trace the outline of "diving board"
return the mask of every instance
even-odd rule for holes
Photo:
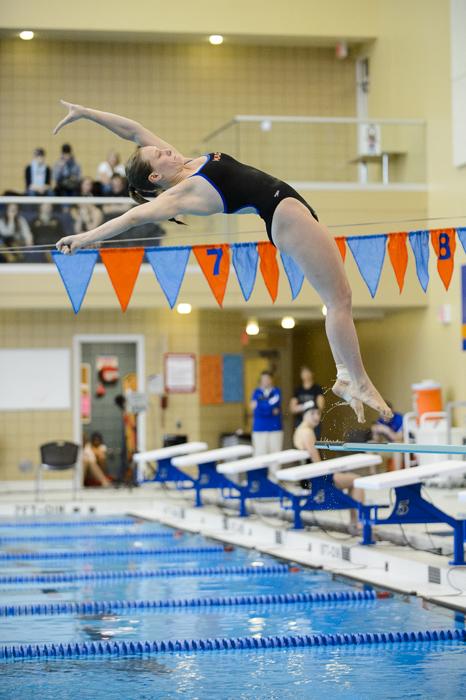
[[[202,506],[202,501],[201,494],[202,490],[216,488],[233,490],[237,491],[237,485],[233,482],[225,478],[219,471],[218,466],[218,462],[247,456],[252,454],[253,448],[249,445],[240,444],[176,457],[172,459],[172,463],[175,468],[180,469],[188,467],[198,467],[198,474],[197,478],[192,477],[195,491],[195,503],[196,507]]]
[[[315,443],[315,447],[320,450],[350,451],[365,452],[414,453],[418,454],[423,453],[445,455],[466,455],[466,445],[422,445],[414,443],[357,443],[337,442],[319,441]]]
[[[154,469],[154,478],[150,481],[162,482],[175,481],[173,482],[192,481],[191,477],[188,476],[174,467],[171,461],[176,456],[189,454],[206,450],[208,446],[205,442],[190,442],[138,453],[133,456],[133,460],[136,464],[136,482],[141,484],[144,480],[144,470],[147,465],[157,465]]]
[[[395,488],[395,503],[389,516],[385,518],[379,518],[376,511],[372,511],[371,507],[361,514],[364,528],[370,529],[373,525],[395,524],[444,523],[452,527],[454,536],[453,557],[451,564],[458,565],[464,565],[465,561],[464,552],[464,544],[466,533],[466,521],[456,519],[435,506],[431,502],[424,499],[421,493],[422,482],[435,476],[466,473],[466,461],[454,460],[447,460],[398,471],[362,477],[355,480],[355,487],[371,490]]]

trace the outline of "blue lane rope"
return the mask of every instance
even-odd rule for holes
[[[342,603],[360,601],[373,601],[378,599],[377,593],[372,589],[362,591],[343,591],[283,594],[247,595],[231,597],[219,597],[159,600],[128,600],[77,602],[61,602],[49,604],[12,605],[0,606],[0,617],[82,614],[103,614],[118,611],[147,610],[217,607],[232,607],[246,605],[274,605],[308,603]]]
[[[98,525],[99,526],[111,526],[115,525],[120,526],[125,526],[139,524],[139,521],[137,521],[132,518],[127,518],[123,519],[101,519],[74,521],[25,521],[23,520],[15,522],[0,522],[0,529],[5,528],[24,528],[37,527],[41,528],[52,527],[82,527]]]
[[[290,571],[288,565],[272,565],[259,567],[251,566],[211,567],[204,567],[177,569],[135,570],[99,571],[83,573],[69,573],[26,575],[18,575],[0,576],[0,585],[21,583],[27,584],[63,583],[86,581],[97,581],[154,578],[179,577],[198,577],[224,575],[222,576],[284,574]]]
[[[84,551],[70,551],[22,552],[17,553],[13,552],[0,552],[0,561],[25,560],[29,561],[57,559],[75,559],[88,558],[136,556],[171,556],[180,555],[224,553],[225,551],[224,546],[208,546],[204,547],[185,547],[149,549],[104,550]]]
[[[104,539],[108,541],[111,536],[111,540],[128,539],[136,540],[139,539],[168,539],[180,536],[179,531],[173,532],[138,532],[127,533],[87,534],[76,533],[63,535],[44,535],[38,536],[33,533],[28,536],[8,536],[2,537],[0,534],[0,544],[5,546],[14,543],[48,542],[52,542],[88,540],[95,540]]]
[[[224,650],[241,650],[283,648],[302,648],[368,645],[447,641],[466,642],[466,630],[452,629],[454,630],[436,630],[401,632],[296,635],[286,635],[262,637],[253,637],[189,639],[134,642],[130,641],[94,642],[32,645],[22,644],[6,646],[0,646],[0,660],[50,659],[78,659],[144,656],[169,652],[182,652]]]

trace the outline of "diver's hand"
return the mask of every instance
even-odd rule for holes
[[[73,254],[78,250],[84,248],[89,245],[89,239],[87,233],[80,233],[82,234],[77,234],[66,236],[62,238],[56,243],[56,247],[58,251],[64,254]]]
[[[84,117],[85,113],[85,108],[81,105],[70,103],[64,100],[60,100],[61,104],[68,109],[68,114],[54,127],[53,134],[55,135],[66,125],[78,120]]]

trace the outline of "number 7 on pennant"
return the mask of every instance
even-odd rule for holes
[[[220,267],[221,261],[223,254],[223,249],[221,248],[211,248],[206,251],[208,256],[216,255],[216,259],[214,264],[213,273],[214,276],[218,276],[220,271]]]

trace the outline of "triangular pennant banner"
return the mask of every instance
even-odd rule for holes
[[[258,253],[256,243],[240,243],[231,245],[232,253],[232,261],[244,299],[248,301],[253,290],[256,278],[258,261]]]
[[[456,229],[457,234],[463,247],[465,254],[466,252],[466,227],[462,227]]]
[[[108,249],[100,250],[101,259],[105,266],[123,311],[125,311],[129,303],[144,255],[144,248],[110,248]]]
[[[225,244],[215,246],[205,245],[197,246],[193,246],[193,251],[208,283],[219,305],[222,306],[229,274],[230,266],[230,261],[229,246]]]
[[[345,262],[346,256],[346,241],[345,237],[337,237],[334,239],[337,246],[338,248],[342,258],[343,262]]]
[[[65,255],[57,251],[52,252],[53,258],[73,307],[75,314],[79,312],[80,308],[88,287],[98,256],[98,250],[81,250],[72,255]]]
[[[278,292],[279,269],[276,257],[277,250],[276,247],[269,242],[261,242],[257,244],[260,261],[260,269],[265,283],[272,301],[275,302]]]
[[[403,289],[406,270],[408,262],[407,241],[407,233],[404,232],[390,234],[388,237],[388,251],[390,260],[393,268],[400,292],[401,293]]]
[[[377,290],[384,261],[385,255],[387,235],[369,235],[371,236],[349,237],[346,240],[355,260],[361,275],[366,283],[372,297],[374,297]]]
[[[301,290],[304,279],[304,274],[301,269],[292,257],[282,251],[280,254],[283,266],[285,270],[290,286],[293,300],[295,299]]]
[[[415,257],[416,269],[418,279],[424,292],[426,292],[429,281],[429,271],[428,267],[429,263],[429,231],[426,230],[409,232],[409,241]]]
[[[168,301],[170,308],[173,308],[177,300],[180,288],[183,281],[189,257],[191,250],[191,246],[167,247],[163,247],[146,248],[146,256],[148,261],[152,267],[158,282]]]
[[[455,229],[451,228],[447,229],[431,230],[431,239],[433,247],[437,256],[437,270],[446,290],[448,290],[453,272],[454,266],[454,256],[456,248],[456,242]]]

